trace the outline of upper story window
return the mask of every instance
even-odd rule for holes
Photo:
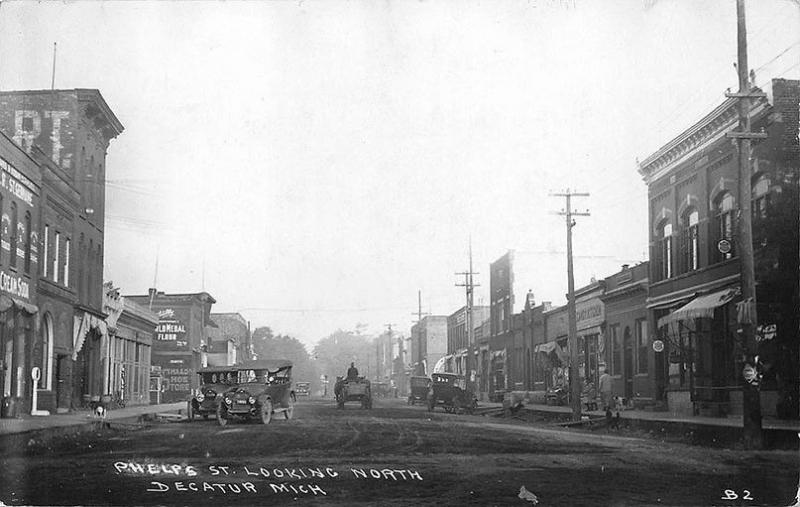
[[[752,198],[751,211],[754,219],[766,218],[770,202],[769,190],[771,182],[763,173],[756,178],[752,185]]]
[[[19,230],[18,223],[18,211],[16,202],[12,202],[10,208],[11,209],[10,218],[11,222],[10,241],[10,261],[9,263],[11,267],[17,267],[17,254]]]
[[[658,228],[656,243],[656,276],[661,280],[672,277],[672,226],[669,222],[665,221]]]
[[[31,213],[26,211],[25,216],[24,247],[24,269],[26,273],[30,273],[31,263]]]
[[[45,223],[44,230],[43,259],[41,260],[42,270],[42,277],[46,278],[48,276],[48,272],[50,249],[50,244],[49,237],[50,239],[49,225]]]
[[[686,211],[682,217],[682,228],[681,245],[682,263],[681,261],[682,272],[688,272],[698,269],[699,265],[699,214],[696,209],[691,208]]]
[[[53,269],[53,280],[58,283],[59,279],[60,257],[60,232],[55,232],[54,241],[54,246]]]
[[[716,259],[720,261],[732,258],[734,254],[734,244],[733,240],[734,234],[734,200],[731,192],[724,192],[715,200],[715,225],[716,239],[711,246],[713,251],[717,252]],[[719,252],[718,243],[722,239],[730,241],[731,250],[726,253]]]

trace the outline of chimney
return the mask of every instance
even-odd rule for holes
[[[622,266],[622,270],[627,270],[629,268],[629,264],[623,264]]]
[[[155,297],[157,293],[157,289],[155,288],[149,288],[148,291],[148,295],[151,299]]]

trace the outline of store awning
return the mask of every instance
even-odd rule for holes
[[[38,307],[34,305],[25,302],[17,298],[3,294],[4,295],[0,295],[0,312],[6,311],[13,306],[32,315],[38,312]]]
[[[552,341],[553,342],[549,342],[537,345],[535,348],[535,352],[544,353],[546,354],[552,352],[558,346],[556,342]]]
[[[670,314],[658,320],[658,326],[660,328],[672,322],[697,318],[713,318],[715,309],[728,303],[736,296],[736,289],[728,289],[726,290],[717,292],[697,297],[685,305],[679,308]]]

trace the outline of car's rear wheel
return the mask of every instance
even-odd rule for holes
[[[264,400],[261,405],[260,416],[262,424],[266,425],[270,423],[272,416],[272,404],[271,400]]]
[[[427,407],[429,412],[433,412],[435,403],[432,399],[428,403]]]
[[[195,412],[193,402],[193,400],[189,400],[187,403],[187,419],[189,422],[193,421],[193,420],[195,416]]]
[[[221,403],[218,407],[216,416],[218,424],[221,426],[226,426],[228,422],[228,413],[227,409],[224,404],[225,403]]]
[[[290,403],[288,408],[284,411],[284,415],[287,420],[291,420],[293,417],[294,408],[294,404]]]

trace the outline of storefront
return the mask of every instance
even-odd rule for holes
[[[667,399],[670,411],[686,415],[722,415],[730,413],[741,413],[740,388],[737,384],[733,349],[736,339],[736,312],[733,302],[737,295],[737,289],[730,288],[698,296],[658,318],[659,338],[663,343],[667,361]]]

